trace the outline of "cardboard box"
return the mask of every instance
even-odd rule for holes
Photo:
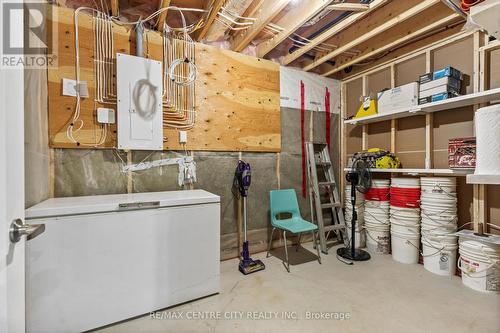
[[[419,98],[419,105],[425,104],[428,103],[435,102],[448,99],[451,98],[459,96],[455,94],[450,92],[446,92],[448,93],[443,93],[430,96],[422,98]]]
[[[419,83],[422,84],[445,77],[451,77],[455,78],[459,80],[462,80],[462,73],[458,70],[450,66],[445,67],[445,68],[435,71],[431,73],[427,73],[419,77]]]
[[[440,86],[449,86],[453,88],[454,90],[459,92],[461,91],[462,81],[459,80],[453,77],[447,76],[449,77],[445,77],[427,82],[422,84],[420,84],[420,93],[427,90]]]
[[[469,137],[467,138],[457,138],[449,140],[448,152],[449,162],[449,167],[454,169],[458,168],[463,169],[474,169],[476,164],[476,137]]]
[[[450,93],[455,95],[456,96],[460,95],[460,90],[448,85],[443,85],[441,86],[437,86],[430,89],[428,89],[424,91],[421,90],[419,94],[419,98],[421,99],[430,96],[446,93]]]
[[[378,100],[378,114],[387,114],[399,109],[410,108],[414,106],[418,105],[418,96],[419,86],[418,82],[413,82],[408,84],[391,89],[379,92],[377,96]]]

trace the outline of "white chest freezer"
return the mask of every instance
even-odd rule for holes
[[[45,223],[45,232],[26,244],[26,319],[28,332],[67,333],[85,331],[219,292],[220,263],[220,197],[202,190],[178,191],[49,199],[26,210],[27,223]]]

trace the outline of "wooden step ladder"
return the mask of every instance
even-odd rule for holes
[[[327,144],[318,142],[306,142],[307,175],[312,222],[318,224],[319,242],[320,248],[323,253],[328,254],[327,241],[329,235],[332,231],[336,234],[338,242],[342,242],[342,232],[345,232],[345,223],[340,200],[339,191],[335,178]],[[331,211],[331,225],[325,225],[325,215]],[[322,197],[326,194],[326,202],[321,201]]]

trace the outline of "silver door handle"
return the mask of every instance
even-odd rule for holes
[[[36,237],[45,231],[45,224],[26,224],[20,219],[15,219],[11,224],[9,232],[9,236],[12,243],[16,243],[20,240],[23,235],[27,235],[27,240],[30,240]]]

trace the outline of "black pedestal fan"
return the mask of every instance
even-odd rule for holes
[[[366,162],[361,159],[355,159],[350,170],[346,175],[346,180],[351,183],[351,199],[352,209],[351,232],[350,248],[346,247],[339,248],[337,251],[337,255],[345,259],[353,261],[365,261],[370,259],[370,254],[363,250],[355,248],[355,233],[357,217],[356,204],[356,190],[364,194],[367,193],[371,186],[371,175]]]

